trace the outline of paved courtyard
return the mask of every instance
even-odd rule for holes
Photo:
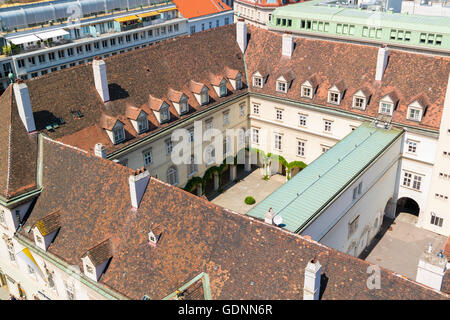
[[[384,223],[385,232],[380,238],[375,240],[372,244],[373,248],[365,259],[371,263],[376,264],[385,268],[403,275],[415,281],[419,259],[423,251],[425,251],[431,242],[433,248],[433,252],[437,252],[442,249],[447,237],[416,227],[410,214],[400,213],[392,224]],[[365,258],[362,254],[361,258]]]
[[[286,182],[286,177],[278,174],[271,176],[268,181],[262,179],[262,175],[260,169],[256,169],[239,182],[235,184],[210,201],[223,207],[227,208],[242,214],[246,213],[257,204],[274,191]],[[249,205],[245,204],[244,199],[248,196],[253,196],[257,202],[253,205]]]

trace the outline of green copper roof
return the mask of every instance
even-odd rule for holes
[[[307,2],[280,7],[274,10],[272,15],[277,17],[281,16],[286,17],[312,19],[316,19],[324,21],[332,21],[338,23],[345,23],[364,24],[368,26],[412,30],[427,32],[434,32],[442,34],[450,34],[450,18],[442,16],[431,16],[413,15],[402,13],[379,12],[348,8],[331,7],[327,6],[317,5],[318,1],[307,1]]]
[[[263,219],[266,212],[272,207],[276,214],[281,215],[283,222],[283,227],[293,232],[299,232],[311,218],[317,214],[351,182],[375,159],[403,133],[401,129],[392,129],[388,130],[376,128],[369,123],[364,123],[328,151],[322,155],[285,184],[268,196],[246,214],[254,217]]]

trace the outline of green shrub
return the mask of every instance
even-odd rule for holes
[[[247,205],[251,205],[255,203],[256,202],[254,198],[255,197],[249,196],[248,195],[245,199],[245,202]]]

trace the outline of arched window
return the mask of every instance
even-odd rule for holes
[[[176,185],[178,182],[178,176],[176,167],[172,166],[167,171],[167,182],[172,185]]]

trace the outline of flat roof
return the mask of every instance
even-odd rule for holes
[[[345,23],[366,24],[372,27],[377,27],[400,29],[404,29],[427,32],[445,33],[450,34],[450,18],[442,16],[431,16],[415,15],[403,13],[382,12],[349,8],[343,8],[335,6],[329,6],[317,5],[317,2],[314,1],[295,4],[275,9],[272,15],[299,18],[315,19],[327,21],[333,21],[337,23]]]
[[[282,216],[283,222],[281,226],[292,232],[299,233],[309,220],[316,215],[332,200],[369,165],[403,133],[402,129],[393,128],[389,130],[377,128],[367,122],[362,124],[356,129],[300,172],[254,207],[247,215],[257,218],[264,219],[265,214],[271,207],[276,214]]]

